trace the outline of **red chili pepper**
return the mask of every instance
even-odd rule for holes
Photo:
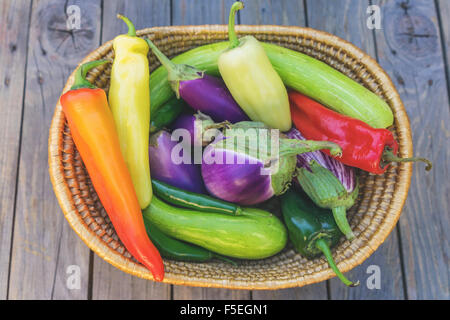
[[[295,91],[290,91],[289,96],[292,118],[295,125],[305,138],[310,140],[329,141],[336,143],[342,148],[342,157],[335,157],[343,163],[376,174],[381,174],[386,171],[390,162],[409,162],[422,161],[428,164],[425,170],[431,170],[432,164],[429,160],[422,158],[400,158],[396,156],[398,149],[398,144],[389,130],[385,129],[377,129],[373,128],[364,122],[338,113],[323,106],[317,102]]]
[[[138,199],[126,164],[121,152],[118,136],[112,114],[104,90],[95,87],[85,79],[86,74],[89,69],[109,61],[103,60],[85,63],[77,71],[74,84],[70,90],[61,96],[60,102],[74,141],[92,181],[94,187],[117,233],[119,238],[130,253],[134,257],[151,271],[155,280],[162,281],[164,274],[164,266],[160,254],[148,237]]]

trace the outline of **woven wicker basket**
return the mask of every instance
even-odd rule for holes
[[[151,273],[130,256],[119,240],[96,194],[73,142],[59,103],[55,109],[49,137],[49,171],[56,195],[66,218],[72,227],[87,245],[102,258],[116,267],[130,274],[147,279],[153,279]],[[394,113],[395,123],[392,130],[399,143],[401,156],[409,157],[413,154],[409,121],[399,96],[390,79],[375,61],[355,46],[333,35],[307,28],[271,26],[236,26],[239,35],[252,34],[260,40],[273,43],[308,54],[332,66],[365,86],[387,101]],[[241,289],[275,289],[301,286],[325,280],[335,276],[324,259],[307,260],[298,254],[288,245],[282,252],[270,258],[257,261],[244,261],[235,266],[219,262],[199,263],[188,263],[165,260],[165,283],[210,287]],[[357,237],[352,243],[343,239],[333,251],[338,267],[345,272],[360,264],[374,252],[387,237],[398,220],[408,192],[411,176],[411,163],[392,165],[384,175],[378,176],[360,172],[359,176],[361,185],[359,197],[353,208],[349,210],[350,223]],[[162,51],[171,57],[200,45],[227,39],[226,26],[210,25],[204,26],[163,27],[145,29],[138,32],[139,36],[149,36]],[[88,79],[99,87],[108,89],[110,65],[104,65],[88,73]],[[113,57],[112,42],[107,42],[84,59],[80,64],[97,59]],[[62,93],[68,91],[74,80],[72,73]],[[159,65],[152,54],[150,60],[151,71]]]

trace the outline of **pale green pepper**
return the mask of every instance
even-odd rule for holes
[[[235,13],[244,7],[242,2],[235,2],[231,8],[228,27],[230,47],[218,57],[218,67],[221,75],[226,85],[233,97],[251,120],[265,123],[269,127],[283,131],[288,131],[291,127],[291,118],[287,91],[280,77],[273,67],[261,43],[254,36],[246,36],[238,39],[234,29],[235,17]]]
[[[118,15],[128,26],[128,34],[119,35],[114,39],[113,44],[115,55],[112,67],[109,94],[109,102],[119,137],[121,151],[131,176],[141,209],[145,208],[150,204],[152,196],[152,190],[150,174],[148,148],[150,128],[150,99],[149,76],[149,65],[147,56],[149,49],[147,42],[137,36],[133,24],[125,17]]]

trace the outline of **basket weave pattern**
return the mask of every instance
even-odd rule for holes
[[[132,258],[117,237],[108,217],[97,196],[74,144],[58,101],[50,130],[49,143],[49,171],[56,195],[66,217],[72,227],[88,246],[102,258],[123,271],[147,279],[153,279],[151,273]],[[252,34],[260,40],[277,44],[312,56],[334,67],[385,99],[394,112],[395,122],[392,131],[400,146],[399,152],[402,157],[412,156],[411,133],[407,116],[398,94],[389,78],[373,59],[351,44],[335,36],[307,28],[270,26],[237,26],[238,35]],[[325,280],[334,276],[323,257],[309,261],[298,254],[288,245],[281,253],[264,260],[239,262],[237,267],[222,262],[192,263],[165,260],[166,283],[211,287],[219,287],[239,289],[274,289],[300,286]],[[377,176],[359,171],[360,191],[356,204],[348,211],[351,226],[357,238],[351,243],[343,239],[333,252],[338,267],[345,272],[360,264],[375,251],[387,237],[397,222],[407,195],[411,177],[411,163],[404,163],[390,167],[384,175]],[[167,56],[172,57],[200,45],[227,39],[226,26],[151,27],[137,32],[139,36],[148,36]],[[109,63],[92,70],[88,75],[88,79],[100,88],[108,89],[110,69]],[[107,42],[84,59],[81,63],[102,58],[113,58],[112,42]],[[153,55],[149,55],[150,70],[154,70],[160,64]],[[73,82],[73,73],[69,78],[63,92],[68,91]]]

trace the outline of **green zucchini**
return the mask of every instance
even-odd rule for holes
[[[262,259],[274,255],[283,249],[287,242],[287,232],[282,222],[275,216],[269,212],[254,208],[243,208],[241,214],[234,216],[220,213],[204,212],[173,207],[153,196],[151,203],[143,212],[144,218],[153,224],[168,236],[197,245],[211,251],[225,256],[243,259]]]
[[[271,63],[280,76],[286,86],[304,94],[332,109],[342,114],[362,120],[375,128],[385,128],[393,125],[393,113],[386,102],[368,89],[325,63],[299,52],[268,43],[262,43]],[[171,60],[176,63],[188,64],[213,75],[219,75],[217,64],[218,56],[229,47],[229,42],[219,42],[198,47],[181,54]],[[167,72],[164,67],[160,67],[153,72],[150,80],[152,111],[157,109],[174,94],[167,80]]]

